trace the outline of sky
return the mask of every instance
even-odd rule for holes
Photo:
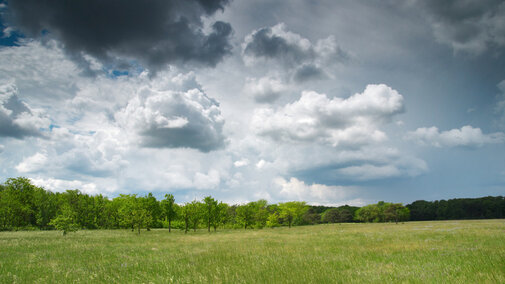
[[[153,194],[161,200],[166,193],[173,193],[178,203],[210,196],[229,203],[242,203],[263,198],[273,203],[297,200],[319,205],[337,206],[346,204],[360,206],[381,201],[408,203],[415,201],[505,195],[505,1],[487,0],[408,1],[304,0],[281,1],[211,0],[155,0],[143,2],[128,0],[8,0],[0,3],[0,180],[21,176],[30,178],[34,184],[53,191],[77,189],[89,194],[102,194],[112,198],[121,194]]]

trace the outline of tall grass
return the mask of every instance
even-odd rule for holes
[[[505,220],[478,220],[471,221],[410,222],[403,224],[338,224],[256,230],[225,230],[210,234],[203,230],[186,234],[180,231],[155,230],[138,235],[126,230],[115,230],[79,231],[63,237],[60,232],[52,231],[18,232],[0,232],[0,283],[87,283],[91,282],[148,283],[337,283],[361,282],[466,283],[505,283]]]

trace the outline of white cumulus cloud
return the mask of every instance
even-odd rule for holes
[[[89,183],[83,182],[79,180],[67,180],[50,178],[46,179],[40,178],[32,178],[31,180],[34,185],[50,190],[54,192],[63,192],[67,190],[71,190],[78,189],[84,193],[92,195],[104,193],[103,190],[99,190],[95,183]]]
[[[287,200],[306,201],[312,204],[342,205],[346,204],[355,205],[359,205],[357,200],[348,200],[355,188],[351,187],[337,186],[326,186],[328,185],[314,183],[310,185],[306,184],[305,182],[293,177],[288,180],[281,177],[274,179],[275,186],[279,189],[279,196]]]
[[[161,91],[146,87],[140,90],[137,96],[130,100],[127,106],[115,114],[115,119],[122,127],[136,136],[135,140],[139,141],[142,146],[157,148],[192,148],[207,152],[224,147],[225,138],[222,132],[224,120],[221,114],[218,102],[208,96],[199,89],[192,89],[185,92],[181,91]]]
[[[23,173],[35,172],[40,170],[44,168],[44,167],[48,161],[48,156],[44,153],[37,153],[32,156],[26,158],[20,163],[15,167],[18,172]]]
[[[468,125],[463,127],[460,129],[454,129],[440,132],[437,127],[421,128],[407,134],[405,139],[411,140],[421,145],[426,145],[438,147],[454,147],[458,146],[475,147],[480,147],[486,144],[490,144],[505,143],[505,133],[499,132],[488,134],[484,134],[480,128],[475,128]]]
[[[197,189],[213,189],[217,187],[220,183],[221,179],[220,178],[220,173],[216,170],[208,170],[210,171],[206,174],[198,172],[195,174],[193,186]]]
[[[251,96],[252,96],[255,101],[259,103],[271,103],[277,100],[281,96],[283,92],[287,90],[287,86],[283,84],[280,79],[267,77],[263,77],[258,79],[254,78],[247,78],[246,83],[244,87],[244,91]]]
[[[241,167],[243,167],[249,165],[249,160],[247,158],[243,158],[243,159],[238,160],[234,162],[234,166],[238,168]]]
[[[277,109],[269,108],[261,108],[256,110],[252,119],[252,127],[258,135],[266,136],[279,141],[302,142],[320,142],[329,144],[333,146],[346,145],[360,145],[383,141],[387,138],[385,133],[378,129],[380,125],[391,120],[391,117],[402,112],[404,108],[402,94],[383,84],[378,85],[368,85],[363,93],[356,94],[346,99],[336,98],[329,99],[326,95],[310,91],[303,92],[300,99]]]

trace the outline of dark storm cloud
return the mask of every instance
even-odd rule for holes
[[[88,54],[107,64],[112,64],[119,68],[127,67],[136,61],[155,72],[163,68],[168,64],[193,64],[207,66],[214,66],[227,54],[231,52],[230,38],[233,28],[227,23],[217,21],[211,25],[210,33],[204,33],[203,28],[202,17],[211,15],[219,10],[223,10],[229,0],[154,0],[144,1],[122,0],[10,0],[8,6],[12,23],[30,36],[38,38],[53,37],[61,41],[62,45],[74,60],[83,62],[83,54]]]
[[[431,0],[418,2],[429,14],[435,34],[440,41],[448,43],[452,45],[455,50],[459,49],[468,51],[481,52],[490,47],[501,47],[505,46],[505,1],[501,0],[470,0],[466,1],[452,0],[443,1]]]

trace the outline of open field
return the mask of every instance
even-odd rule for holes
[[[138,235],[126,230],[115,230],[79,231],[63,237],[58,231],[0,232],[0,283],[61,283],[66,282],[177,283],[197,282],[212,283],[293,283],[376,282],[505,283],[505,220],[476,220],[466,221],[411,222],[403,224],[338,224],[255,230],[224,230],[209,234],[204,230],[185,234],[179,231],[155,230]]]

